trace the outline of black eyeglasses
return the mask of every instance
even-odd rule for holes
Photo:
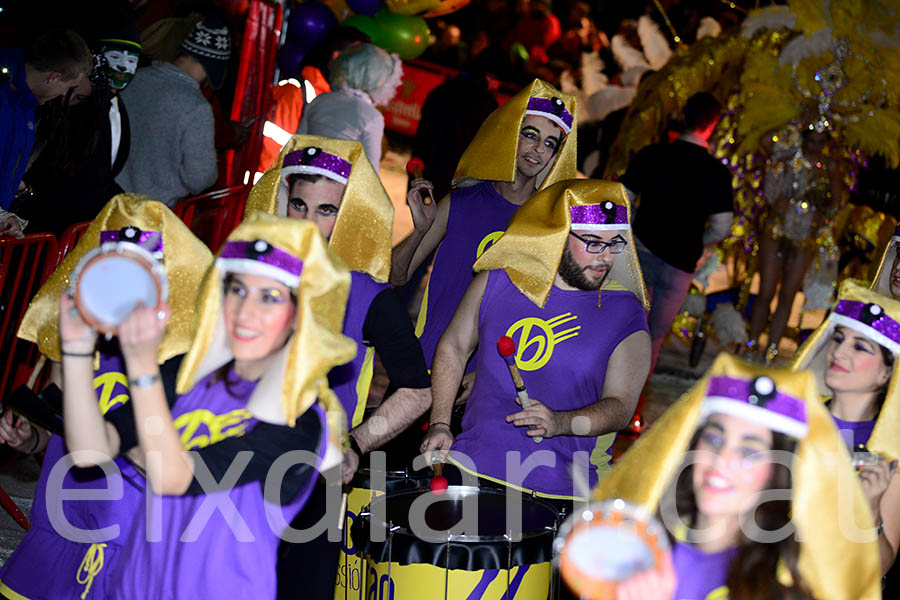
[[[602,254],[608,247],[612,254],[618,254],[622,253],[627,245],[627,241],[619,239],[608,242],[597,240],[589,240],[571,231],[568,233],[585,244],[585,252],[592,254]]]

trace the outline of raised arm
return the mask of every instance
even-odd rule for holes
[[[93,359],[97,333],[82,320],[75,306],[74,298],[63,292],[60,302],[59,330],[62,355],[62,366],[64,430],[69,451],[74,453],[73,460],[76,465],[81,467],[97,465],[118,455],[119,439],[116,430],[105,421],[101,413],[93,383],[94,376]],[[95,451],[99,456],[90,457],[77,451]]]
[[[390,279],[391,285],[398,287],[406,284],[416,270],[437,247],[446,233],[450,207],[450,194],[436,204],[425,205],[418,190],[422,189],[431,190],[431,184],[426,180],[417,179],[413,181],[406,198],[413,219],[414,229],[412,233],[393,249]]]
[[[118,335],[127,371],[139,445],[136,449],[140,462],[145,466],[148,482],[156,494],[180,495],[186,492],[194,477],[194,464],[189,454],[185,451],[174,425],[167,401],[157,359],[158,351],[168,319],[168,309],[159,312],[155,309],[144,307],[134,310],[120,325]]]
[[[450,323],[438,343],[433,361],[431,382],[433,397],[429,429],[421,446],[424,454],[436,449],[441,451],[441,461],[445,460],[453,440],[449,427],[454,401],[465,371],[465,364],[478,344],[478,316],[488,279],[489,272],[480,272],[471,282]]]
[[[577,410],[555,411],[534,398],[530,407],[507,417],[507,421],[521,427],[534,425],[535,429],[527,430],[527,435],[533,437],[540,436],[546,438],[562,435],[572,435],[593,437],[625,428],[636,407],[639,395],[650,370],[651,352],[650,338],[646,331],[637,331],[620,342],[608,360],[601,399]]]

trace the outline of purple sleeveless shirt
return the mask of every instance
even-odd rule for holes
[[[851,451],[861,445],[865,446],[869,439],[877,421],[875,420],[855,422],[845,421],[838,418],[832,415],[832,418],[842,438]]]
[[[516,393],[507,365],[495,348],[498,338],[507,334],[516,342],[517,362],[529,395],[555,410],[572,410],[585,407],[601,399],[608,360],[620,342],[635,332],[648,330],[645,312],[636,297],[629,291],[603,290],[602,307],[598,309],[598,291],[566,291],[553,286],[544,308],[540,308],[517,290],[503,269],[490,272],[479,314],[478,337],[482,351],[478,355],[476,378],[462,423],[463,430],[451,448],[472,458],[480,476],[551,497],[571,498],[574,494],[571,464],[575,461],[593,489],[601,472],[608,470],[609,449],[615,438],[614,432],[597,437],[558,436],[536,443],[525,434],[527,430],[506,422],[505,417],[521,410],[515,401]],[[555,461],[555,466],[539,466],[529,472],[523,481],[506,470],[507,454],[510,450],[521,453],[520,464],[533,453],[540,452],[539,458]]]
[[[672,556],[673,565],[677,580],[677,586],[673,600],[725,600],[727,596],[726,582],[730,566],[737,554],[737,548],[731,548],[720,552],[707,554],[690,544],[678,541],[673,544]]]
[[[363,343],[363,327],[371,304],[375,297],[384,290],[390,288],[389,284],[377,282],[366,273],[351,271],[351,283],[342,333],[357,343],[357,356],[350,362],[332,369],[328,375],[329,385],[338,397],[346,414],[348,431],[362,422],[366,405],[373,372],[374,348]]]
[[[64,460],[67,450],[62,437],[51,435],[37,485],[30,517],[32,526],[0,572],[3,592],[7,588],[31,600],[66,598],[104,598],[108,589],[108,581],[135,514],[140,514],[144,503],[143,479],[127,461],[120,457],[111,465],[108,479],[100,467],[64,469]],[[100,367],[95,373],[94,382],[102,414],[128,403],[130,397],[121,356],[100,354]],[[88,494],[90,499],[63,499],[77,493]]]
[[[490,181],[484,181],[476,185],[452,191],[446,234],[437,251],[416,328],[426,361],[426,365],[430,370],[437,343],[450,322],[473,276],[472,266],[478,257],[501,236],[518,206],[508,201],[499,194]]]
[[[305,503],[316,480],[311,478],[308,485],[288,504],[280,508],[264,500],[262,483],[254,481],[231,489],[195,496],[151,496],[151,523],[142,512],[134,521],[115,572],[109,598],[125,600],[146,599],[218,598],[241,599],[275,598],[277,550],[282,529],[273,528],[279,519],[288,525]],[[192,390],[178,399],[172,409],[174,422],[187,449],[204,447],[226,437],[243,435],[258,422],[244,407],[257,382],[240,381],[231,385],[231,393],[227,392],[224,380],[208,385],[210,375],[196,384]],[[323,433],[327,431],[324,412],[317,404],[313,408],[319,416]],[[328,436],[322,435],[317,450],[318,456],[323,456]],[[219,509],[210,510],[218,499],[227,516]]]

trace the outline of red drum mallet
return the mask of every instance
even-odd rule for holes
[[[506,363],[513,381],[517,394],[523,408],[527,408],[531,406],[531,402],[519,370],[515,362],[515,355],[516,351],[515,342],[509,336],[501,336],[497,342],[497,350]],[[543,439],[540,435],[532,438],[535,443],[540,443]],[[534,429],[537,427],[530,424],[529,429]]]
[[[441,463],[432,463],[433,477],[429,485],[430,491],[438,495],[443,494],[448,488],[448,480],[442,476],[442,467]]]
[[[417,157],[412,157],[408,162],[406,166],[407,173],[415,179],[420,179],[423,177],[422,172],[424,165],[423,161]],[[420,188],[419,192],[423,202],[426,206],[432,204],[432,196],[425,190]]]

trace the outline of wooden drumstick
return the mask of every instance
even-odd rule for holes
[[[413,157],[408,162],[406,166],[406,171],[416,179],[420,179],[423,178],[422,170],[424,167],[423,161],[417,157]],[[426,206],[432,204],[432,199],[431,194],[424,189],[420,189],[419,192],[421,199]]]
[[[519,399],[523,408],[528,408],[532,405],[529,397],[528,397],[525,385],[514,358],[516,350],[514,341],[509,336],[501,336],[497,342],[497,350],[506,363],[513,381]],[[542,436],[536,436],[532,438],[535,443],[539,443],[543,441]],[[529,429],[536,429],[536,425],[530,425]]]

